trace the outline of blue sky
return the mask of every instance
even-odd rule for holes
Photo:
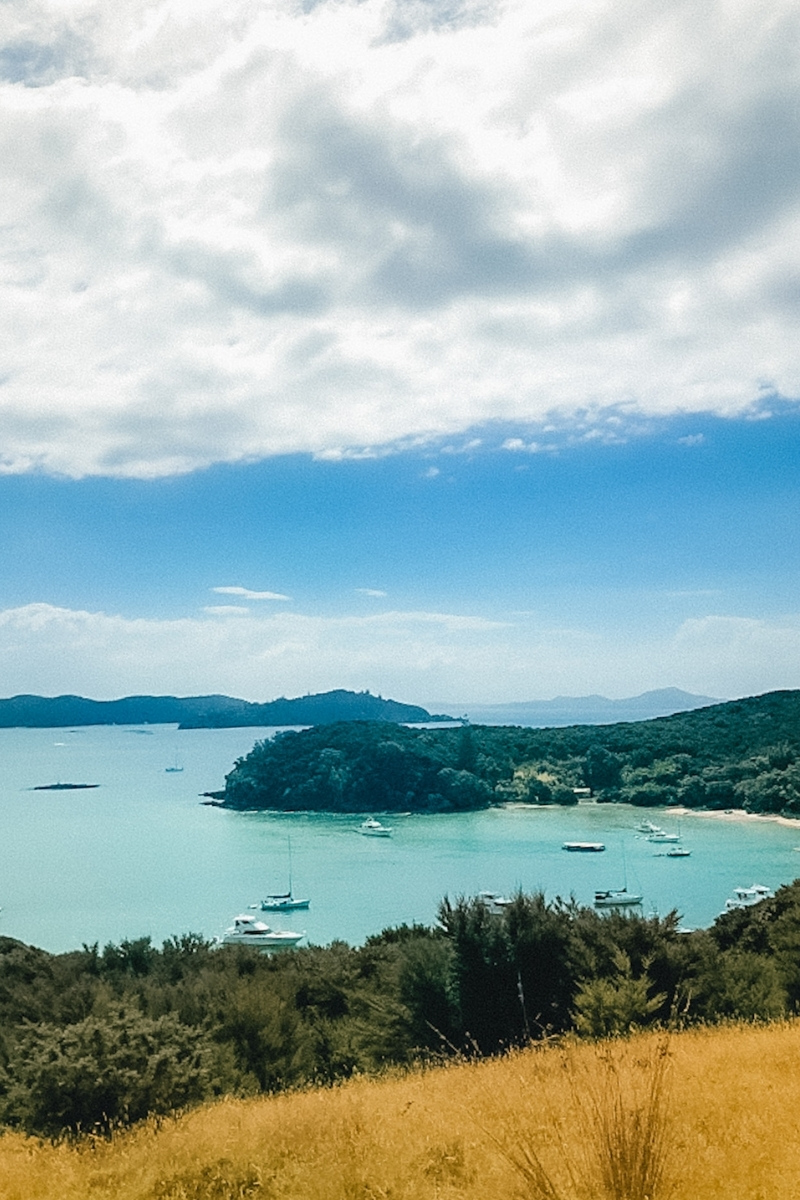
[[[0,693],[228,692],[257,700],[345,686],[438,706],[600,692],[616,697],[666,685],[723,697],[797,685],[800,675],[797,545],[800,388],[797,336],[800,289],[800,10],[791,2],[662,6],[654,0],[497,0],[263,0],[118,0],[12,0],[0,13],[0,137],[7,180],[0,203]]]
[[[599,691],[619,695],[671,684],[720,697],[794,685],[797,679],[798,511],[800,415],[787,406],[768,419],[742,420],[701,417],[664,419],[614,445],[564,440],[543,452],[504,448],[533,431],[484,429],[456,444],[365,459],[316,461],[306,455],[282,456],[246,465],[216,467],[157,481],[10,476],[0,479],[4,573],[0,599],[6,677],[11,691],[231,691],[258,699],[343,685],[434,704],[467,704]]]

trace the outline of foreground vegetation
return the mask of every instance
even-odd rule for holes
[[[240,809],[317,810],[340,812],[395,811],[464,811],[510,801],[530,803],[576,803],[575,788],[589,788],[597,800],[648,806],[674,804],[715,809],[742,808],[748,811],[800,815],[800,691],[783,691],[641,722],[548,729],[476,726],[442,729],[411,729],[379,722],[338,724],[282,734],[258,744],[234,766],[219,797],[226,806]]]
[[[226,1099],[169,1122],[150,1121],[105,1141],[43,1143],[12,1132],[0,1139],[0,1192],[5,1200],[263,1200],[517,1200],[796,1200],[800,1188],[800,1165],[797,1154],[797,1113],[800,1109],[800,1024],[793,1022],[778,1025],[700,1029],[671,1036],[643,1035],[613,1044],[575,1044],[514,1052],[504,1058],[375,1080],[355,1079],[339,1087],[247,1101]]]
[[[519,895],[500,917],[492,915],[480,900],[444,901],[438,925],[391,928],[355,949],[341,942],[268,956],[244,947],[217,948],[190,934],[153,948],[148,938],[54,956],[7,938],[0,940],[0,1125],[56,1138],[66,1131],[103,1133],[153,1114],[167,1114],[228,1094],[243,1096],[333,1083],[395,1067],[486,1055],[562,1035],[599,1037],[651,1026],[676,1027],[725,1019],[779,1019],[800,1012],[800,881],[753,908],[725,914],[710,930],[681,933],[676,914],[663,918],[596,912],[568,902],[546,903],[542,895]]]

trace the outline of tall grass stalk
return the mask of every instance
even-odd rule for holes
[[[644,1053],[632,1054],[631,1045],[619,1042],[599,1046],[591,1059],[573,1047],[562,1051],[562,1064],[571,1103],[556,1112],[546,1092],[528,1088],[526,1111],[495,1115],[496,1130],[484,1130],[517,1174],[523,1200],[663,1200],[669,1190],[667,1168],[672,1144],[667,1092],[669,1048],[667,1040],[651,1041]]]
[[[584,1143],[590,1156],[585,1173],[596,1195],[602,1195],[605,1200],[661,1200],[669,1191],[668,1166],[673,1143],[668,1098],[669,1042],[664,1038],[651,1045],[642,1057],[633,1057],[617,1043],[602,1047],[596,1060],[597,1068],[586,1079],[582,1094],[578,1098],[584,1133]]]

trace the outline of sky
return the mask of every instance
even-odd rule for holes
[[[259,701],[346,686],[441,709],[597,692],[617,698],[668,685],[720,699],[800,685],[799,513],[800,487],[800,10],[794,2],[607,0],[144,0],[5,0],[0,18],[0,694],[228,693]]]

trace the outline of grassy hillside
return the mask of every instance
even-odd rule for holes
[[[284,735],[256,744],[227,777],[223,803],[241,809],[348,811],[461,811],[506,801],[574,803],[574,788],[589,787],[598,800],[646,805],[672,804],[800,815],[800,691],[782,691],[641,722],[548,729],[476,726],[444,729],[411,729],[379,723],[338,724]]]
[[[672,1036],[645,1035],[623,1042],[533,1049],[488,1062],[455,1065],[377,1081],[355,1080],[340,1087],[248,1101],[223,1100],[174,1121],[145,1124],[108,1142],[44,1143],[11,1133],[0,1139],[0,1194],[6,1200],[231,1200],[435,1200],[646,1200],[795,1200],[800,1190],[800,1162],[797,1151],[797,1114],[800,1110],[800,1024],[795,1022],[766,1027],[744,1026],[696,1030]]]

